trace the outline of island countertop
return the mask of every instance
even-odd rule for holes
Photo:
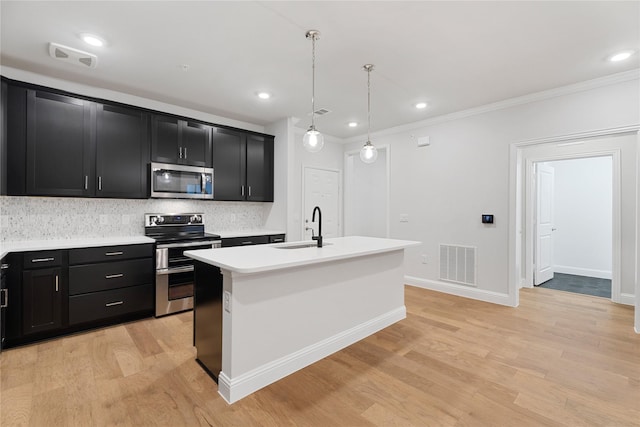
[[[315,241],[290,242],[277,244],[222,248],[185,251],[185,255],[196,260],[209,264],[237,273],[255,273],[351,258],[398,250],[413,246],[420,245],[418,241],[399,240],[382,238],[355,236],[326,239],[322,248],[311,247],[283,249],[289,247],[303,245],[316,245]]]

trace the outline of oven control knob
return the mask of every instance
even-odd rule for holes
[[[157,224],[162,224],[164,221],[164,217],[162,216],[158,216],[154,218],[154,222]]]
[[[190,219],[190,223],[194,224],[201,223],[202,221],[202,217],[199,215],[192,215]]]

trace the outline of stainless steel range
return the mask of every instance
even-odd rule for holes
[[[206,249],[221,247],[220,235],[204,233],[204,214],[200,213],[168,214],[145,214],[145,235],[156,240],[156,293],[155,316],[161,316],[193,308],[194,284],[194,269],[193,260],[183,255],[185,250]]]

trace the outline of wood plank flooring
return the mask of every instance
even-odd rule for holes
[[[191,313],[139,321],[5,351],[0,354],[0,425],[72,426],[433,426],[640,426],[640,336],[633,332],[633,308],[612,303],[604,299],[544,289],[522,289],[520,308],[504,307],[406,286],[407,319],[290,376],[230,406],[217,393],[217,386],[194,361]]]

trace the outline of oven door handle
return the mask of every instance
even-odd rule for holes
[[[181,243],[174,243],[158,244],[156,249],[177,248],[182,248],[198,246],[203,246],[210,245],[214,246],[221,243],[221,240],[212,240],[208,241],[189,242]]]
[[[192,265],[186,265],[188,266],[174,267],[175,268],[160,269],[156,270],[156,275],[168,275],[176,273],[190,272],[194,271],[194,266]]]

